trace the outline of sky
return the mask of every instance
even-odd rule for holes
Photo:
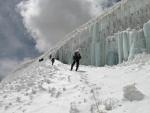
[[[17,65],[24,61],[31,59],[40,55],[44,52],[53,47],[59,41],[68,33],[83,24],[89,20],[98,13],[104,9],[111,6],[121,0],[0,0],[0,77],[8,75]]]

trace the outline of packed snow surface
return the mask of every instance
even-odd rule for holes
[[[63,64],[58,61],[55,62],[54,66],[52,66],[50,60],[46,60],[42,62],[35,61],[25,68],[21,68],[14,73],[11,77],[7,77],[0,85],[0,113],[150,113],[150,55],[143,54],[135,57],[135,59],[131,61],[125,62],[116,66],[110,67],[111,66],[100,67],[84,66],[80,66],[79,71],[70,71],[70,65]]]

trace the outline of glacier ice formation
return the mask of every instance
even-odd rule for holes
[[[52,52],[57,55],[55,57],[64,63],[68,63],[69,65],[72,61],[72,57],[73,51],[74,51],[78,48],[82,48],[81,49],[82,58],[81,63],[85,65],[93,65],[98,66],[111,65],[115,65],[124,61],[128,61],[126,60],[131,59],[137,54],[145,52],[150,53],[150,31],[149,33],[150,27],[150,0],[122,0],[122,1],[118,3],[114,6],[111,8],[107,10],[102,14],[91,20],[77,29],[67,35],[65,38],[46,54],[48,54]]]

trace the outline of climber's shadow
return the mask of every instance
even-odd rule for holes
[[[84,73],[87,71],[80,70],[77,72]]]

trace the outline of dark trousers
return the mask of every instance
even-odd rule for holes
[[[74,60],[71,66],[71,70],[72,70],[74,65],[76,64],[76,72],[78,70],[79,64],[79,60]]]

